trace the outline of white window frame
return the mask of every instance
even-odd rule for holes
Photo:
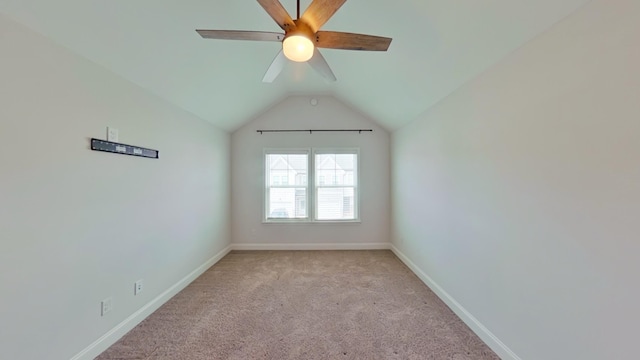
[[[310,175],[312,163],[311,161],[312,153],[310,148],[288,148],[284,149],[274,148],[268,148],[263,150],[263,169],[262,173],[264,178],[263,185],[263,222],[268,223],[286,223],[309,222],[311,218],[310,213],[310,194],[311,188]],[[291,184],[283,185],[281,181],[279,181],[279,185],[273,186],[279,188],[305,188],[306,197],[305,206],[306,218],[270,218],[268,214],[270,199],[270,176],[267,157],[272,154],[282,154],[305,155],[307,156],[307,181],[306,185],[296,185],[295,181]]]
[[[262,173],[263,179],[263,223],[360,223],[360,191],[361,157],[359,148],[266,148],[263,152],[263,169]],[[317,219],[317,187],[328,187],[332,184],[316,184],[316,174],[315,161],[316,155],[322,154],[355,154],[357,160],[354,186],[354,219],[335,219],[323,220]],[[267,213],[269,209],[270,195],[270,176],[267,158],[269,154],[290,154],[307,155],[307,179],[306,186],[295,185],[295,180],[293,184],[283,185],[281,180],[277,188],[288,187],[296,188],[305,187],[306,197],[305,206],[306,218],[269,218]]]
[[[312,192],[313,196],[313,204],[311,216],[314,222],[327,223],[325,222],[333,223],[338,222],[342,223],[355,222],[360,222],[360,191],[360,170],[361,158],[359,148],[313,148],[311,159],[313,168],[310,172],[311,182],[313,186]],[[315,160],[317,155],[321,155],[324,154],[352,154],[356,156],[356,163],[354,185],[354,199],[353,203],[354,209],[354,219],[329,219],[325,220],[317,218],[318,211],[317,207],[318,203],[318,188],[341,187],[352,187],[350,186],[338,185],[336,179],[332,177],[332,181],[329,181],[325,178],[324,184],[316,184],[315,181],[317,170]]]

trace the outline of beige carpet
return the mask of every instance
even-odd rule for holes
[[[235,252],[229,254],[96,359],[404,359],[499,359],[494,353],[390,251],[287,251]]]

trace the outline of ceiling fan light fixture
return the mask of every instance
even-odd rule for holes
[[[314,45],[312,41],[307,37],[301,34],[293,34],[286,37],[282,43],[284,55],[290,60],[297,62],[305,62],[309,60],[313,55],[314,51]]]
[[[336,77],[322,54],[315,48],[349,50],[372,51],[387,51],[392,39],[383,37],[362,34],[332,31],[319,31],[323,26],[347,0],[305,0],[310,3],[304,13],[300,16],[300,0],[297,0],[297,18],[293,20],[279,0],[257,0],[262,7],[284,32],[253,31],[239,30],[196,30],[201,37],[208,39],[239,40],[267,41],[280,43],[281,49],[273,60],[263,78],[263,82],[272,82],[279,74],[288,60],[296,62],[306,62],[325,79],[332,82],[336,81]]]

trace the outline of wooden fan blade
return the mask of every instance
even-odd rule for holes
[[[286,58],[282,50],[276,55],[276,56],[267,70],[264,76],[262,81],[266,83],[272,83],[282,70],[286,62]]]
[[[317,48],[315,48],[314,53],[312,57],[308,62],[310,66],[316,70],[321,76],[330,81],[333,82],[337,80],[334,74],[325,59],[321,54]]]
[[[288,31],[296,28],[296,26],[292,19],[286,10],[278,0],[257,0],[258,2],[265,10],[276,22],[283,30]]]
[[[376,36],[342,32],[324,31],[318,31],[316,34],[316,46],[322,48],[326,48],[350,50],[379,51],[387,51],[392,39],[390,38]]]
[[[265,41],[277,41],[281,42],[284,38],[284,34],[280,33],[271,32],[249,31],[223,30],[195,30],[202,37],[208,39],[242,40]]]
[[[313,0],[312,2],[302,15],[301,20],[309,26],[314,33],[318,31],[335,13],[347,0]]]

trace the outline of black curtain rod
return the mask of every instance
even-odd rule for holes
[[[356,132],[360,133],[365,132],[371,132],[374,130],[370,129],[319,129],[297,130],[284,130],[281,129],[277,130],[256,130],[257,132],[261,134],[265,133],[278,132],[308,132],[311,134],[314,132]]]

